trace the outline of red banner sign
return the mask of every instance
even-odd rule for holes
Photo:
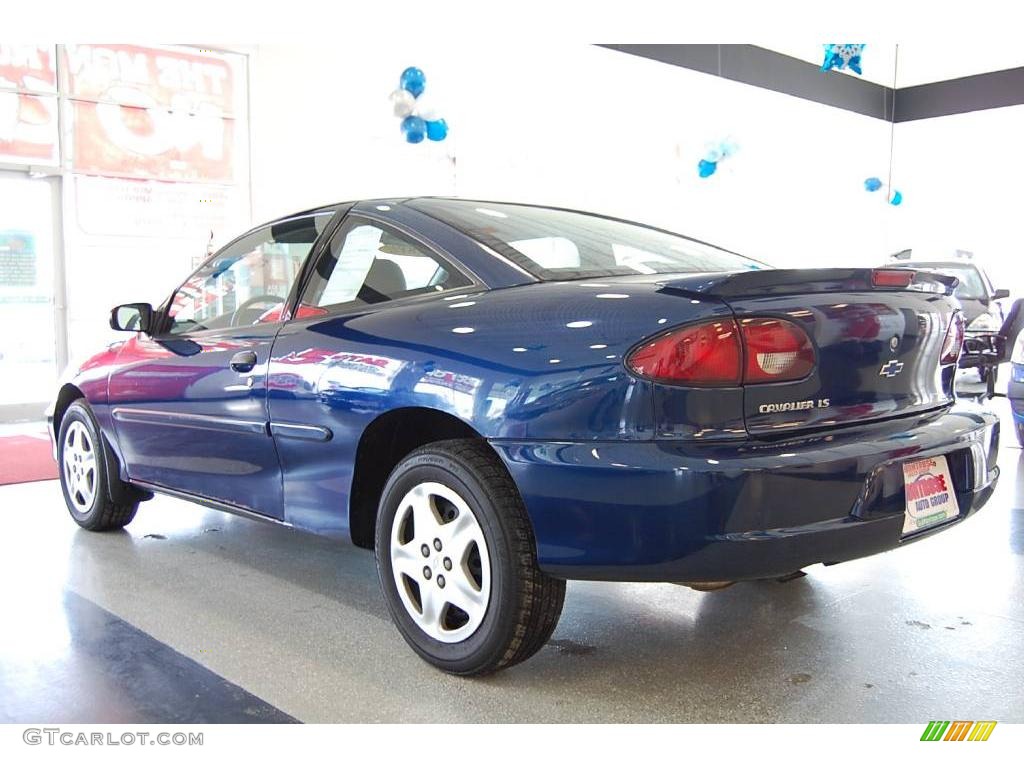
[[[74,142],[73,169],[84,173],[177,181],[197,181],[234,182],[234,73],[229,61],[211,54],[197,54],[124,45],[68,45],[65,50],[73,112]]]
[[[230,115],[234,113],[234,81],[232,67],[227,60],[212,53],[197,53],[139,47],[128,45],[66,45],[64,49],[68,75],[68,91],[72,98],[99,101],[110,101],[125,105],[209,114]]]
[[[57,164],[57,102],[55,97],[35,95],[24,91],[40,93],[56,93],[53,47],[0,44],[0,162]]]

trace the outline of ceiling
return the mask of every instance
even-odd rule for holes
[[[897,46],[893,43],[868,43],[862,57],[862,78],[881,85],[900,88],[947,80],[989,72],[1024,67],[1024,49],[1019,46],[1003,46],[990,41],[976,41],[939,44],[935,43],[901,43],[898,47],[898,69],[897,64]],[[754,42],[761,47],[818,65],[822,64],[824,52],[822,43],[798,42],[784,44]]]

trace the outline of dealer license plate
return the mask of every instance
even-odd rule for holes
[[[932,527],[959,516],[958,505],[946,458],[942,456],[935,457],[906,462],[903,466],[906,502],[905,517],[902,531],[904,535]]]

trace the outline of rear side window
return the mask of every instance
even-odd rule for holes
[[[769,268],[765,264],[694,240],[641,225],[578,212],[531,206],[458,200],[422,199],[407,204],[449,224],[508,258],[542,280],[570,279],[633,274],[658,274],[738,271]]]
[[[365,305],[468,286],[472,282],[447,262],[425,247],[397,233],[372,223],[356,218],[347,223],[333,237],[329,251],[319,262],[304,292],[297,315],[301,315],[317,308],[329,311],[349,305]]]

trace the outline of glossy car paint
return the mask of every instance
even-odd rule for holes
[[[108,407],[121,454],[133,480],[234,504],[277,519],[283,516],[281,472],[274,441],[267,429],[267,375],[272,343],[281,324],[267,323],[230,331],[210,331],[183,338],[153,338],[140,334],[120,348],[109,381]],[[247,351],[256,354],[256,365],[251,371],[234,371],[228,364],[234,356]]]
[[[899,545],[903,502],[899,462],[909,457],[949,455],[963,518],[986,500],[998,476],[993,453],[998,434],[994,416],[951,404],[952,366],[937,367],[937,350],[917,348],[920,318],[946,324],[953,306],[934,293],[903,298],[891,321],[869,317],[864,271],[822,271],[816,284],[805,274],[788,278],[814,296],[801,303],[777,292],[779,272],[750,275],[646,275],[543,283],[451,227],[397,201],[372,201],[341,210],[311,252],[315,259],[344,216],[363,216],[400,231],[462,266],[473,287],[313,317],[298,316],[298,283],[282,321],[173,339],[138,335],[96,356],[69,382],[86,394],[121,462],[124,478],[330,535],[347,536],[354,460],[365,429],[383,415],[412,407],[445,413],[490,442],[520,488],[536,534],[540,567],[564,577],[672,580],[714,580],[776,575],[813,562],[849,559]],[[622,360],[639,341],[688,322],[755,314],[795,317],[827,346],[830,331],[856,343],[831,350],[846,376],[759,387],[687,388],[646,381],[629,373]],[[870,397],[891,337],[897,336],[915,384],[910,391]],[[757,418],[757,406],[773,386],[780,399],[835,397],[836,406],[800,414],[797,423]],[[240,349],[256,352],[257,367],[245,374],[230,370],[228,362]]]
[[[987,313],[993,317],[997,327],[1002,324],[1004,317],[1003,305],[990,295],[994,292],[991,281],[986,272],[977,265],[969,261],[929,261],[896,261],[887,266],[942,272],[943,267],[953,270],[949,274],[955,274],[955,270],[971,269],[975,272],[986,293],[982,298],[958,297],[967,329],[981,315]],[[992,356],[997,352],[997,331],[966,330],[964,347],[957,367],[964,369],[993,366]]]

